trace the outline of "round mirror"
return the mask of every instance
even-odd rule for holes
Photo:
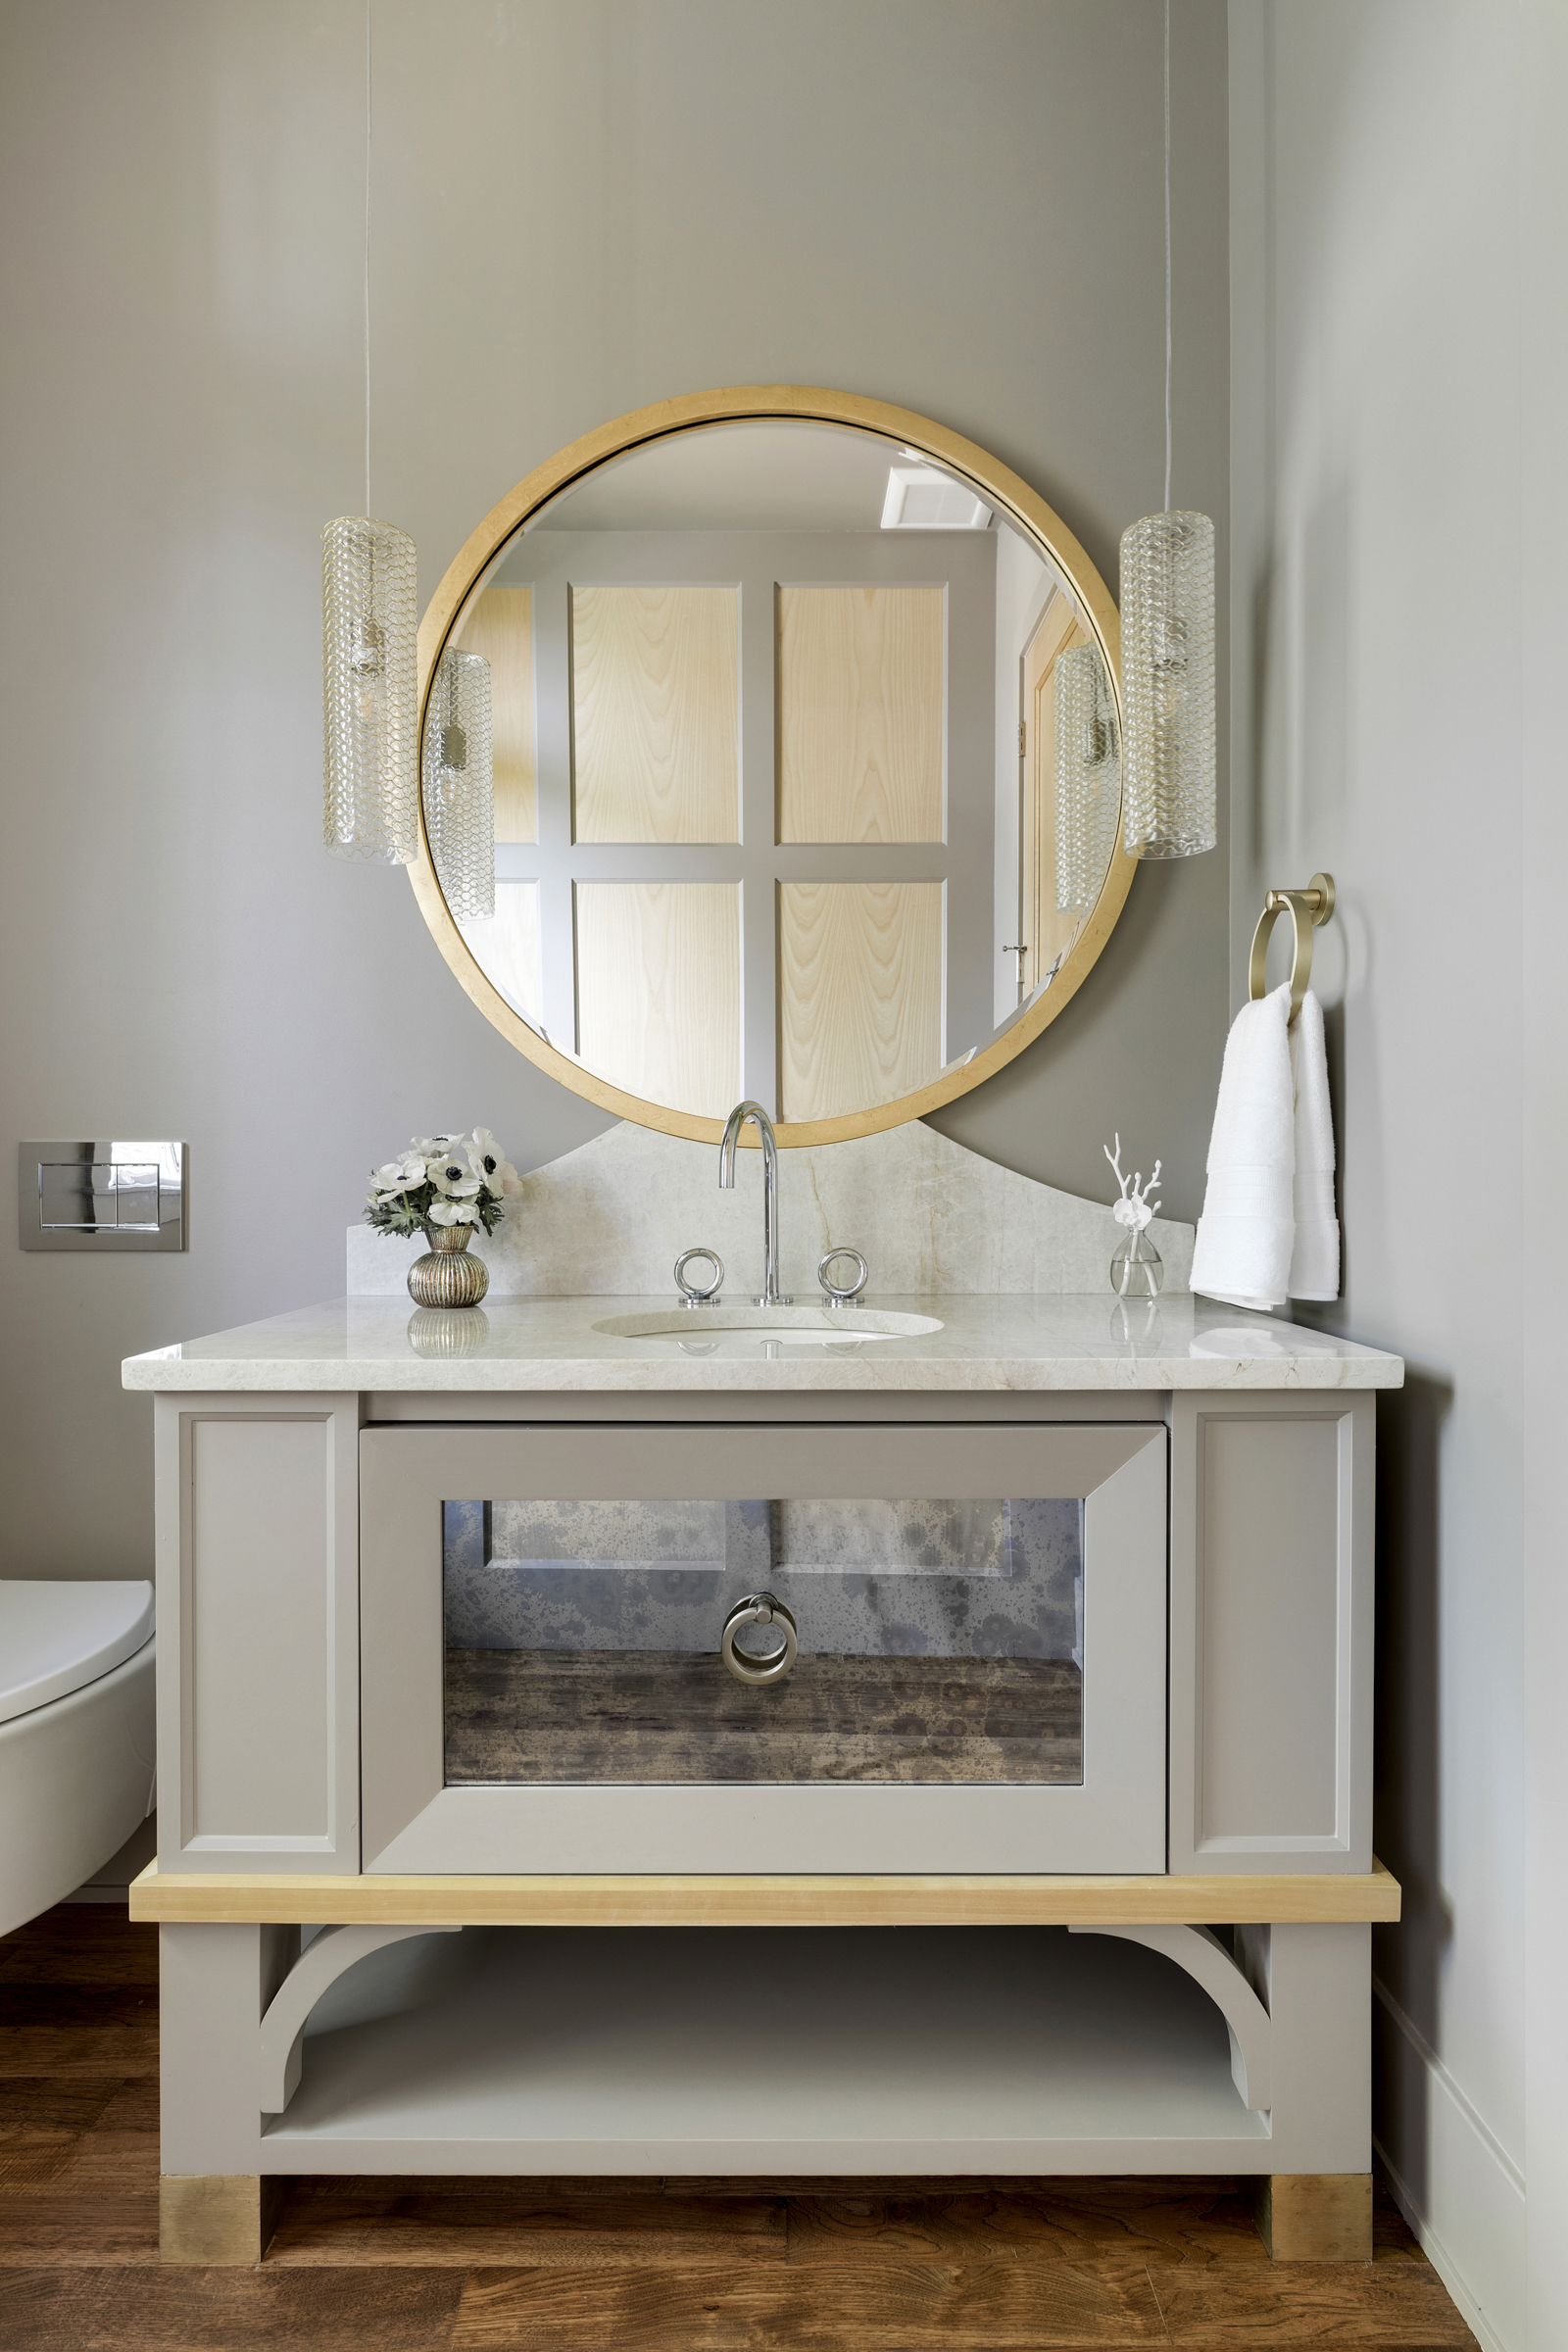
[[[716,1140],[729,1108],[747,1097],[768,1109],[783,1146],[838,1141],[918,1117],[995,1073],[1063,1008],[1100,952],[1125,899],[1133,866],[1121,848],[1116,609],[1083,552],[1048,507],[999,462],[926,418],[851,395],[774,387],[692,396],[623,418],[566,450],[518,485],[482,522],[449,569],[420,625],[424,820],[415,890],[446,958],[486,1015],[541,1068],[622,1117],[699,1140]],[[493,839],[481,800],[486,749],[493,785]]]

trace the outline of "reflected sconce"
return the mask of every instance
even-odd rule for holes
[[[1122,750],[1124,846],[1130,858],[1169,860],[1203,854],[1216,845],[1215,610],[1213,522],[1201,514],[1171,510],[1172,430],[1171,386],[1172,347],[1170,47],[1170,4],[1164,0],[1165,462],[1163,512],[1141,518],[1122,535],[1120,549],[1122,677],[1125,719]]]
[[[460,923],[489,919],[495,913],[495,878],[491,670],[484,657],[449,645],[440,658],[427,704],[422,758],[424,825],[437,876],[451,912]]]
[[[394,526],[362,516],[342,516],[324,525],[322,535],[324,781],[323,838],[328,851],[341,857],[393,863],[412,863],[418,851],[416,726],[416,559],[414,541]]]
[[[1085,643],[1058,655],[1054,671],[1054,765],[1057,909],[1066,913],[1089,907],[1100,894],[1113,846],[1119,803],[1120,767],[1115,715],[1099,648]]]
[[[1216,844],[1214,523],[1200,513],[1167,512],[1142,518],[1121,539],[1122,674],[1126,717],[1122,756],[1124,786],[1124,842],[1128,856],[1145,859],[1168,859],[1204,854]]]

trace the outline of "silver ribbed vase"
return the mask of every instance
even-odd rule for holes
[[[463,1308],[477,1306],[488,1291],[488,1267],[468,1250],[474,1228],[467,1226],[434,1227],[427,1223],[424,1230],[431,1250],[416,1261],[407,1276],[409,1293],[417,1306],[431,1308]]]

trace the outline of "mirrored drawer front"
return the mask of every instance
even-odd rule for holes
[[[866,1781],[1080,1784],[1083,1778],[1083,1503],[1077,1498],[987,1497],[906,1500],[448,1500],[443,1507],[446,1785]],[[780,1620],[746,1623],[732,1634],[738,1669],[720,1654],[726,1618],[754,1593],[780,1604]],[[788,1674],[764,1683],[740,1678],[779,1657],[786,1615],[799,1648]]]

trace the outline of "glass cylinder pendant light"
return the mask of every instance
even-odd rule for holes
[[[1088,908],[1100,895],[1113,845],[1120,799],[1120,765],[1115,715],[1099,648],[1087,644],[1065,650],[1056,660],[1054,674],[1054,764],[1057,908],[1065,912]]]
[[[370,204],[372,99],[371,11],[367,0],[364,288],[365,442],[366,514],[337,517],[322,528],[322,591],[324,778],[323,837],[329,853],[371,861],[413,863],[418,856],[418,758],[416,705],[417,574],[415,543],[405,532],[370,517]]]
[[[1125,721],[1122,748],[1124,845],[1128,856],[1144,859],[1169,859],[1204,854],[1216,845],[1214,526],[1202,514],[1171,510],[1172,426],[1171,388],[1172,361],[1170,6],[1164,4],[1165,511],[1140,519],[1123,534],[1120,551],[1122,675]]]
[[[324,838],[328,851],[351,858],[411,863],[418,851],[416,680],[416,559],[414,541],[392,525],[361,516],[342,516],[324,525],[322,535],[323,591]]]
[[[1123,758],[1125,793],[1124,839],[1128,855],[1145,859],[1180,858],[1208,852],[1216,843],[1214,525],[1207,515],[1166,511],[1131,525],[1121,540],[1122,669],[1126,718]]]
[[[489,662],[476,654],[449,646],[441,656],[426,706],[422,762],[425,830],[441,889],[453,915],[460,922],[485,920],[495,913],[495,894],[491,674]]]

